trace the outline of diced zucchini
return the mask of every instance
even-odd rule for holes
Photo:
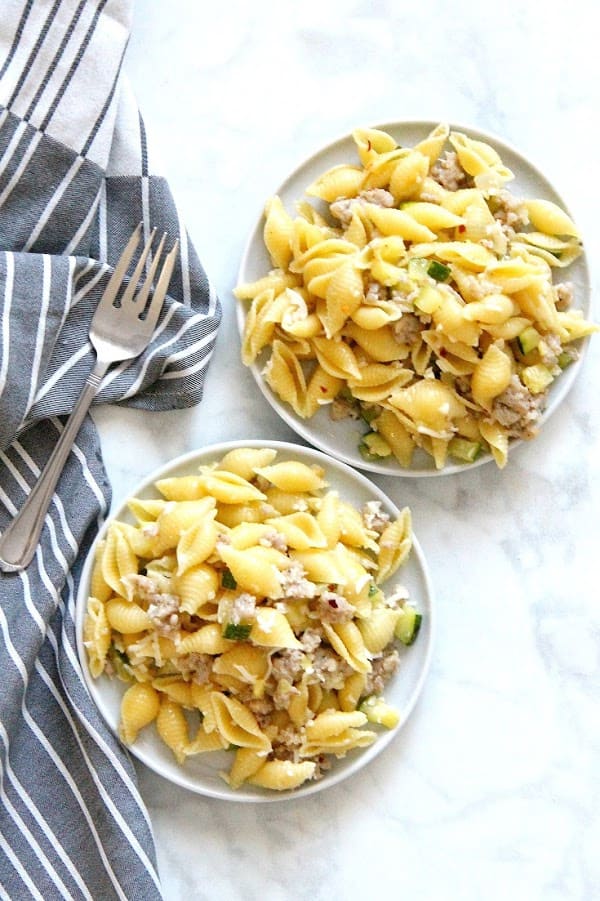
[[[378,405],[372,404],[361,403],[360,406],[361,416],[367,424],[371,424],[371,422],[381,413],[381,409]]]
[[[416,257],[408,261],[407,268],[407,273],[412,280],[417,282],[422,281],[426,281],[427,277],[427,271],[430,261],[425,258],[418,258]]]
[[[387,703],[380,696],[372,695],[363,700],[359,706],[359,710],[367,716],[367,720],[371,723],[381,725],[389,729],[395,728],[398,724],[400,720],[400,716],[398,710]]]
[[[573,362],[576,358],[567,350],[563,350],[558,357],[557,363],[561,370],[563,370]]]
[[[247,624],[229,622],[225,626],[222,633],[224,638],[230,640],[244,640],[249,637],[251,630],[251,625]]]
[[[441,282],[448,280],[451,273],[450,267],[438,261],[425,258],[412,258],[407,265],[407,272],[410,278],[416,282],[426,282],[429,277],[436,281]]]
[[[386,458],[390,456],[392,452],[390,446],[381,435],[376,432],[369,432],[363,436],[359,445],[359,451],[365,460],[374,461],[382,458]]]
[[[451,273],[450,268],[446,265],[435,260],[432,260],[427,267],[427,274],[436,281],[441,282],[447,281]]]
[[[471,441],[465,438],[455,437],[448,443],[448,452],[454,458],[462,462],[471,463],[475,461],[481,452],[482,448],[481,442],[477,441]]]
[[[520,375],[523,382],[532,394],[538,394],[544,391],[550,385],[554,378],[548,367],[540,363],[523,368]]]
[[[132,668],[128,656],[125,652],[119,651],[112,643],[108,655],[117,676],[120,680],[128,682],[132,680]]]
[[[431,314],[437,310],[443,299],[439,291],[432,285],[423,285],[420,289],[418,294],[414,302],[415,307],[422,312],[427,314]]]
[[[533,326],[529,326],[520,333],[517,338],[520,350],[525,355],[535,349],[538,345],[541,337],[538,331]]]
[[[237,582],[231,571],[229,569],[225,569],[222,573],[221,582],[221,586],[226,589],[232,590],[237,587]]]
[[[416,639],[419,632],[422,620],[422,616],[410,603],[405,603],[402,608],[402,615],[398,620],[395,630],[395,637],[405,645],[412,645]]]

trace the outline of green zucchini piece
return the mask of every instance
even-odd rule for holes
[[[229,569],[225,569],[222,574],[221,581],[221,585],[223,588],[232,590],[237,587],[237,582],[231,571]]]
[[[561,370],[563,370],[572,363],[574,362],[575,358],[567,350],[563,350],[558,357],[557,363]]]
[[[481,441],[472,441],[459,437],[455,437],[448,443],[448,452],[453,458],[466,463],[471,463],[475,461],[480,454],[482,449]]]
[[[425,258],[418,258],[416,257],[408,261],[407,268],[407,272],[410,278],[414,281],[424,281],[427,277],[427,271],[430,261]]]
[[[539,363],[524,368],[521,372],[521,379],[532,394],[538,394],[544,391],[552,382],[554,377],[548,367],[543,364]]]
[[[402,608],[403,614],[399,619],[395,629],[395,637],[405,645],[409,646],[413,644],[417,637],[419,632],[422,620],[422,616],[410,603],[405,603]]]
[[[538,331],[532,326],[526,328],[519,334],[517,339],[521,352],[525,355],[535,349],[538,345],[541,337]]]
[[[436,281],[441,282],[447,281],[451,273],[450,268],[444,264],[432,259],[427,268],[427,274]]]
[[[222,634],[225,639],[234,640],[244,640],[249,637],[251,630],[251,625],[247,624],[239,624],[230,622],[226,624]]]
[[[371,431],[363,436],[359,445],[359,451],[365,460],[373,461],[391,456],[392,450],[387,442],[379,433]]]
[[[375,695],[371,695],[364,699],[358,707],[359,711],[366,715],[368,722],[384,726],[389,729],[393,729],[400,722],[400,716],[398,710],[384,701],[382,697]]]

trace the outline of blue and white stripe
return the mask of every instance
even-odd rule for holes
[[[130,0],[5,0],[0,25],[0,531],[10,521],[37,479],[63,427],[60,416],[68,413],[93,364],[88,332],[91,316],[128,234],[140,220],[179,239],[181,251],[168,298],[152,342],[138,361],[116,367],[104,379],[96,403],[124,401],[151,411],[199,403],[221,316],[220,304],[205,275],[163,178],[149,168],[145,130],[121,68],[131,21]],[[97,713],[86,690],[76,654],[74,604],[82,562],[110,504],[110,492],[95,427],[88,416],[61,477],[34,560],[25,571],[0,577],[0,899],[160,899],[151,825],[139,793],[132,762]]]

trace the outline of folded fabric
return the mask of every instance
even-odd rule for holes
[[[19,509],[50,454],[63,426],[59,417],[71,410],[94,360],[88,337],[90,319],[127,237],[139,221],[181,241],[179,259],[154,338],[140,359],[109,370],[95,402],[122,402],[151,410],[188,406],[199,402],[221,315],[220,306],[187,235],[165,180],[152,171],[144,126],[121,66],[132,20],[129,0],[6,0],[0,26],[0,532]],[[24,572],[0,575],[0,895],[11,898],[160,899],[152,832],[129,757],[100,718],[86,690],[77,659],[74,624],[74,601],[82,562],[110,502],[110,488],[102,463],[98,434],[88,416],[61,477],[34,560]]]

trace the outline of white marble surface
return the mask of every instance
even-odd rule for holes
[[[374,479],[399,503],[413,507],[415,529],[428,556],[437,599],[438,632],[432,669],[419,705],[401,735],[357,778],[302,801],[265,805],[228,804],[186,793],[140,767],[140,785],[154,825],[161,874],[167,900],[356,901],[385,890],[414,901],[592,901],[600,893],[600,718],[598,714],[599,634],[600,336],[594,339],[575,387],[535,442],[517,449],[503,473],[488,464],[469,473],[433,479]],[[596,294],[598,286],[597,143],[590,138],[600,110],[600,58],[591,0],[537,4],[428,0],[417,3],[341,0],[192,2],[138,0],[126,66],[151,135],[202,260],[224,303],[224,320],[202,404],[196,409],[156,415],[110,408],[96,411],[116,503],[143,474],[176,454],[216,441],[250,437],[295,438],[267,405],[239,360],[232,290],[244,241],[267,195],[305,155],[356,126],[397,119],[445,120],[469,124],[500,136],[532,158],[556,185],[584,230]]]

